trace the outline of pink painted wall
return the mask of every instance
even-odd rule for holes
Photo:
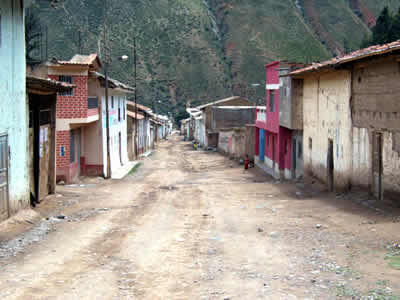
[[[257,128],[256,127],[255,134],[255,155],[258,156],[259,156],[259,130],[261,129]]]
[[[286,169],[291,170],[292,152],[292,134],[291,130],[287,129],[284,127],[280,127],[279,134],[279,164],[280,170]],[[286,143],[287,145],[287,153],[286,150]]]
[[[266,90],[266,96],[267,118],[267,124],[266,128],[267,130],[275,133],[279,133],[279,89],[275,90],[275,107],[274,112],[270,112],[270,90]],[[279,84],[280,82],[279,73],[280,63],[281,62],[277,61],[272,63],[265,66],[266,72],[266,84]]]

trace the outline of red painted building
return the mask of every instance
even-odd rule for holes
[[[298,130],[291,125],[294,113],[298,113],[298,105],[292,105],[298,99],[292,96],[293,91],[292,87],[296,86],[296,92],[302,88],[297,89],[297,85],[292,85],[290,77],[280,77],[297,66],[296,64],[290,64],[277,61],[265,66],[266,74],[266,105],[265,109],[257,109],[256,128],[256,153],[255,162],[260,167],[276,178],[285,178],[289,179],[301,176],[302,158],[302,137]],[[285,102],[280,100],[285,98]]]

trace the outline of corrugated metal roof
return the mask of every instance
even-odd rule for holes
[[[135,112],[127,111],[127,114],[128,116],[133,118],[136,119],[136,114]],[[137,114],[137,119],[139,120],[143,120],[144,118],[144,116],[142,114],[138,113]]]
[[[113,89],[119,89],[124,91],[125,92],[135,93],[135,89],[134,88],[122,83],[117,80],[110,78],[108,78],[109,87]],[[105,81],[105,76],[99,72],[91,71],[90,74],[102,80],[103,81]]]
[[[222,103],[238,99],[242,99],[241,98],[248,101],[250,104],[250,101],[239,96],[234,96],[219,100],[209,103],[196,107],[199,110],[203,109],[209,106],[211,106]]]
[[[137,103],[137,105],[138,109],[142,110],[148,112],[146,111],[151,111],[151,108],[145,106]],[[131,101],[128,100],[127,103],[127,105],[132,107],[135,108],[135,102]]]
[[[71,84],[54,80],[47,78],[46,79],[31,75],[27,75],[26,78],[26,86],[28,90],[38,90],[46,92],[61,92],[70,90],[76,87],[74,84]]]
[[[293,71],[288,75],[298,75],[319,70],[325,68],[333,67],[339,65],[340,65],[358,60],[368,57],[376,56],[381,55],[398,50],[400,50],[400,40],[394,42],[382,45],[377,45],[362,49],[345,55],[340,57],[336,57],[332,59],[319,63],[314,63],[310,66],[300,69]]]

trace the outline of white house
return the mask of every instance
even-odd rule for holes
[[[11,1],[0,1],[0,63],[1,67],[0,72],[0,116],[0,220],[3,220],[20,209],[28,206],[30,200],[28,170],[28,108],[25,83],[26,71],[24,24],[24,12],[23,1],[11,0]]]

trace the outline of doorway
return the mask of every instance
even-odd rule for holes
[[[0,135],[0,221],[1,221],[9,217],[9,201],[8,180],[9,157],[8,142],[8,135]]]
[[[121,132],[119,132],[119,155],[121,167],[123,165],[122,160],[122,141]]]
[[[292,141],[292,179],[296,179],[296,175],[297,161],[297,143],[296,138],[293,138]]]
[[[383,144],[382,137],[382,133],[374,132],[373,135],[373,187],[374,185],[373,191],[374,195],[378,200],[382,200],[383,198],[383,169],[382,150]]]
[[[260,129],[259,140],[259,158],[260,162],[264,163],[265,151],[265,131],[262,129]]]
[[[328,139],[328,144],[327,163],[327,176],[328,188],[330,192],[333,192],[334,188],[334,161],[333,144],[333,140],[329,139]]]
[[[276,153],[275,149],[276,151],[275,146],[275,135],[272,135],[272,164],[273,172],[275,172],[275,163],[276,165],[275,158],[276,154],[275,151]]]

